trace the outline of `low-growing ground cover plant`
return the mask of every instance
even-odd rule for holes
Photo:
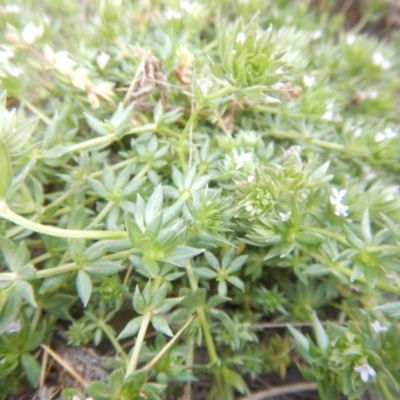
[[[40,1],[22,1],[0,5],[0,400],[32,388],[44,398],[112,400],[123,399],[217,399],[250,398],[254,382],[269,371],[285,376],[287,367],[294,363],[323,399],[358,398],[369,391],[377,399],[397,399],[400,392],[399,259],[400,226],[399,165],[399,35],[394,32],[384,41],[363,30],[385,17],[389,6],[381,1],[365,1],[357,26],[345,32],[343,14],[331,14],[333,2],[277,1],[146,1],[102,0],[98,2]]]

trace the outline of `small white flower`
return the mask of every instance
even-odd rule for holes
[[[182,14],[178,11],[169,9],[165,11],[165,16],[167,20],[178,20],[182,18]]]
[[[377,333],[386,332],[388,329],[388,327],[382,326],[380,322],[377,320],[375,320],[371,325],[375,333]]]
[[[4,332],[7,333],[17,333],[21,331],[21,323],[19,320],[15,320],[8,323],[5,327]]]
[[[303,77],[303,81],[305,85],[305,86],[310,87],[314,85],[315,81],[315,77],[308,75],[304,75]]]
[[[334,103],[330,102],[326,105],[326,109],[324,114],[322,115],[322,119],[327,120],[332,120],[334,119],[333,104]]]
[[[391,63],[390,61],[383,57],[383,55],[379,52],[374,52],[372,56],[372,61],[374,65],[379,66],[382,70],[386,70],[390,68],[392,64]]]
[[[376,371],[368,364],[361,364],[363,365],[356,366],[354,369],[356,372],[360,374],[362,381],[366,383],[369,381],[370,377],[375,377],[376,375]]]
[[[290,219],[291,215],[291,211],[289,211],[285,213],[280,212],[279,214],[278,214],[280,218],[283,222],[287,222]]]
[[[239,45],[245,44],[244,43],[246,39],[246,34],[243,32],[239,32],[236,37],[236,43]]]
[[[246,211],[251,212],[255,209],[254,208],[252,205],[247,205],[246,207]]]
[[[6,50],[1,50],[0,53],[0,64],[6,64],[9,60],[10,59],[14,57],[15,55],[12,51]]]
[[[256,180],[254,176],[252,175],[250,175],[247,177],[247,181],[250,183],[254,183]]]
[[[348,216],[348,212],[347,212],[349,207],[343,204],[342,201],[346,194],[346,190],[345,189],[339,190],[335,188],[332,189],[332,194],[329,198],[330,202],[334,207],[335,209],[334,211],[335,215],[340,216]]]
[[[360,137],[362,133],[362,129],[361,128],[357,128],[354,132],[354,137]]]
[[[89,78],[89,72],[87,69],[79,67],[70,76],[72,84],[76,87],[82,89],[82,90],[86,90],[91,84],[91,82]]]
[[[0,13],[4,15],[11,14],[18,14],[20,11],[20,7],[16,5],[7,5],[3,7],[0,7]]]
[[[66,74],[64,75],[72,74],[77,63],[71,59],[70,59],[67,51],[59,51],[55,53],[50,52],[51,60],[52,61],[55,68],[61,73]]]
[[[312,40],[316,40],[320,38],[321,38],[323,33],[321,29],[318,29],[311,34],[311,38]]]
[[[377,142],[381,142],[385,140],[386,138],[385,134],[381,132],[380,132],[376,134],[375,137],[375,141]]]
[[[110,57],[107,53],[103,52],[102,52],[96,57],[96,61],[100,69],[104,69],[110,59]]]
[[[233,152],[233,157],[236,164],[236,169],[239,169],[243,167],[243,166],[251,161],[253,157],[253,154],[251,153],[241,152],[240,156],[239,154],[238,154],[236,149],[234,149]]]
[[[390,139],[396,137],[397,135],[396,131],[395,131],[390,127],[388,127],[384,129],[383,132],[380,132],[375,135],[375,141],[377,142],[381,142],[387,139]]]
[[[22,31],[22,37],[25,42],[29,44],[32,44],[43,35],[43,25],[36,26],[34,23],[31,22],[26,25]]]
[[[376,178],[377,176],[377,174],[371,167],[367,166],[363,166],[362,169],[365,175],[365,179],[370,180],[372,180]]]
[[[12,66],[8,66],[7,71],[9,75],[14,77],[18,77],[22,74],[22,70],[18,67]]]
[[[285,87],[285,83],[281,81],[279,81],[274,84],[272,86],[273,89],[278,89],[278,90],[283,88]]]
[[[346,41],[348,45],[350,45],[354,44],[356,38],[355,35],[351,34],[349,34],[348,36],[347,34]]]

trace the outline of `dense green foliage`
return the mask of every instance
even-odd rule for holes
[[[113,346],[115,356],[108,382],[87,382],[86,392],[78,384],[64,391],[64,398],[101,400],[182,398],[191,399],[193,381],[209,376],[209,398],[225,400],[250,393],[251,382],[265,372],[276,371],[284,377],[287,365],[297,361],[304,376],[316,382],[322,399],[335,400],[343,393],[353,400],[369,389],[380,399],[398,399],[400,376],[399,336],[400,295],[399,100],[400,76],[399,35],[386,42],[359,31],[383,16],[387,7],[380,1],[366,1],[359,24],[350,32],[344,32],[342,15],[330,13],[332,2],[324,1],[312,9],[306,1],[244,0],[240,1],[102,0],[97,3],[61,0],[22,1],[0,6],[0,294],[0,398],[45,383],[45,357],[59,323],[66,327],[69,345]]]

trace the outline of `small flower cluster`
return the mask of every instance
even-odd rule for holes
[[[332,194],[329,198],[331,205],[334,206],[334,211],[335,215],[339,216],[343,216],[347,217],[348,216],[348,212],[347,212],[349,207],[343,204],[342,201],[346,194],[346,190],[345,189],[339,190],[335,188],[332,189]]]

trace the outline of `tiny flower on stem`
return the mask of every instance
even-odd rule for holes
[[[376,376],[376,372],[370,365],[365,363],[365,364],[360,365],[355,367],[354,370],[358,373],[360,374],[362,381],[366,383],[369,382],[370,378],[370,377],[374,377]]]
[[[375,333],[377,333],[386,332],[388,329],[388,327],[382,326],[380,322],[377,320],[375,320],[371,325]]]
[[[244,43],[246,39],[246,34],[243,32],[239,32],[236,37],[236,43],[240,45],[244,44]]]
[[[339,190],[335,188],[332,189],[332,194],[329,198],[330,202],[334,207],[335,209],[334,213],[338,216],[346,216],[347,218],[348,214],[347,211],[349,207],[343,204],[342,201],[346,193],[346,189]]]

